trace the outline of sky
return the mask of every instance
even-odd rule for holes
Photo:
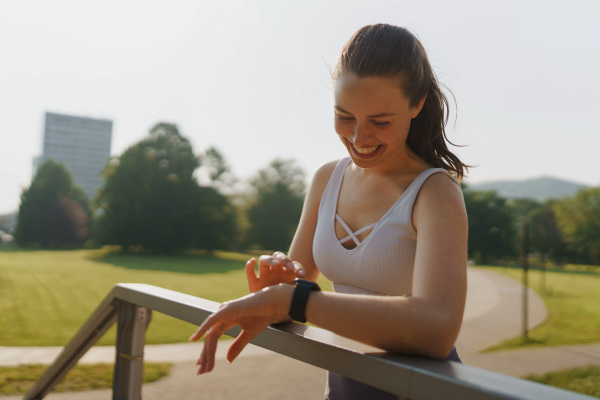
[[[236,176],[247,180],[276,158],[294,159],[309,177],[320,164],[347,155],[333,129],[333,99],[330,72],[344,43],[363,25],[383,22],[407,27],[422,41],[439,81],[451,90],[457,102],[446,134],[453,143],[464,145],[454,151],[471,169],[466,183],[551,176],[594,186],[600,186],[600,125],[596,122],[600,109],[600,1],[505,0],[501,1],[469,0],[349,0],[287,1],[281,0],[139,1],[26,0],[0,2],[0,214],[18,210],[21,191],[31,183],[33,157],[40,155],[45,111],[113,120],[112,155],[117,156],[145,137],[157,122],[175,123],[198,155],[213,145],[222,153]]]

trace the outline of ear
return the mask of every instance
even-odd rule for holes
[[[417,117],[422,109],[426,100],[427,96],[427,93],[418,103],[417,105],[411,108],[411,119],[413,119]]]

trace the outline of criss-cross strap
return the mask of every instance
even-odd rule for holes
[[[340,216],[336,212],[335,218],[346,231],[349,235],[339,240],[339,243],[342,244],[352,239],[355,243],[357,247],[361,243],[358,239],[357,236],[366,231],[373,228],[378,224],[374,223],[360,229],[355,232],[353,232]]]

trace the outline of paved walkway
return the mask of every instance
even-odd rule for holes
[[[157,382],[143,385],[144,400],[181,399],[185,398],[204,399],[226,399],[239,398],[242,393],[245,398],[260,399],[323,399],[325,372],[320,369],[254,346],[249,346],[231,366],[225,362],[224,355],[228,346],[226,341],[219,344],[216,369],[209,374],[196,377],[194,365],[202,344],[190,343],[145,346],[145,357],[146,361],[168,361],[174,363],[170,375]],[[506,339],[520,334],[522,329],[521,306],[522,287],[519,282],[490,271],[469,267],[469,284],[466,309],[462,328],[457,344],[458,351],[465,364],[512,376],[521,376],[531,373],[537,374],[561,369],[600,363],[600,344],[515,350],[487,353],[478,353],[483,349]],[[62,347],[31,348],[13,347],[0,347],[0,365],[13,365],[35,363],[51,363]],[[49,394],[46,398],[50,400],[103,400],[111,398],[111,390],[98,390],[81,393]],[[533,328],[545,320],[547,313],[544,303],[534,292],[530,290],[529,327]],[[114,346],[105,347],[95,346],[82,358],[81,363],[114,362]],[[0,396],[2,400],[21,399],[19,396]]]

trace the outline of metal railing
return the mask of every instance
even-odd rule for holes
[[[564,400],[593,399],[591,397],[475,368],[449,361],[438,361],[417,357],[388,354],[341,337],[325,330],[296,323],[291,323],[269,327],[254,340],[252,344],[342,375],[412,400],[444,399],[479,400],[493,399],[548,400]],[[152,310],[198,325],[219,307],[219,303],[158,287],[142,284],[117,284],[25,397],[25,399],[40,399],[47,395],[60,380],[114,323],[118,322],[113,388],[113,399],[141,399],[143,353],[146,329],[150,321]],[[239,333],[239,329],[232,329],[226,333],[234,337]]]

